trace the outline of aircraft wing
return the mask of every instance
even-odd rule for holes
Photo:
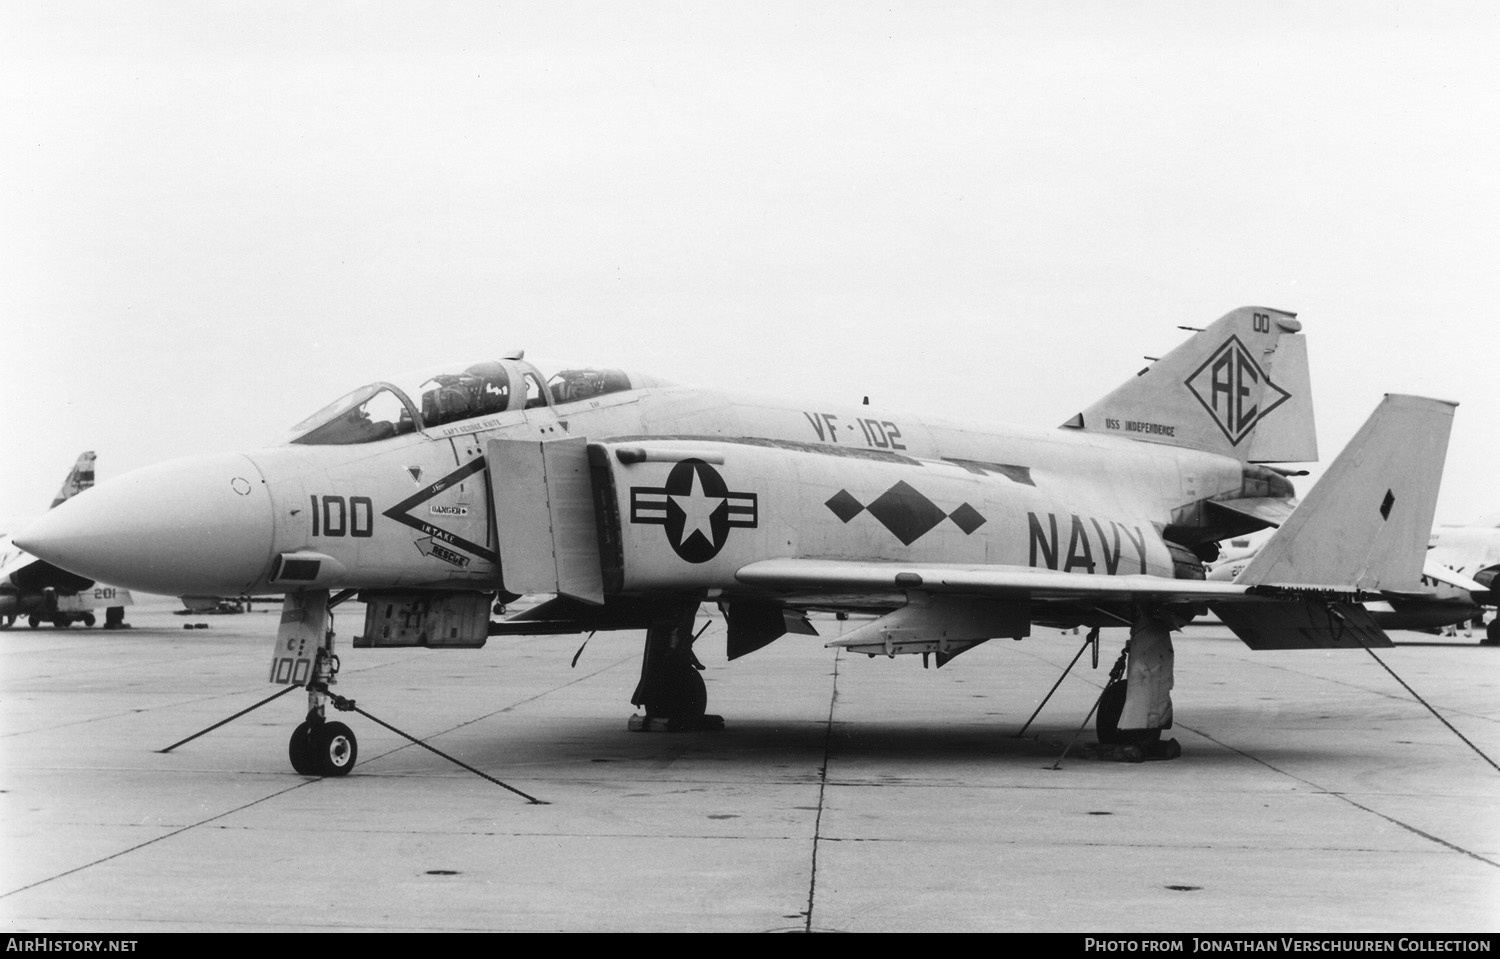
[[[1195,580],[1175,580],[1146,575],[1092,576],[1029,567],[805,559],[769,559],[748,564],[735,575],[742,584],[781,592],[894,593],[917,590],[933,593],[977,595],[1010,601],[1029,600],[1034,603],[1068,605],[1141,601],[1186,603],[1245,599],[1252,587],[1230,583]]]
[[[1256,584],[1174,579],[1145,575],[1097,576],[1018,567],[790,559],[757,561],[739,569],[736,578],[745,585],[780,592],[788,601],[816,605],[816,596],[906,594],[907,605],[842,637],[834,644],[873,654],[919,651],[955,654],[988,637],[1029,635],[1029,623],[1050,621],[1125,622],[1134,604],[1206,604],[1252,649],[1388,647],[1394,645],[1359,603],[1360,597],[1334,586]]]
[[[1424,563],[1423,576],[1436,582],[1471,592],[1483,592],[1488,588],[1481,583],[1429,557]]]

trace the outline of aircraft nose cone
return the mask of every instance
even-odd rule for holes
[[[234,595],[249,589],[268,570],[274,533],[270,494],[260,470],[250,458],[238,453],[206,455],[177,460],[134,471],[72,497],[26,527],[13,541],[22,549],[61,568],[107,583],[143,591],[179,595]]]

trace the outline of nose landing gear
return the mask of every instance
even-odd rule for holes
[[[306,718],[293,732],[288,742],[288,756],[293,769],[301,775],[329,777],[349,775],[357,759],[358,747],[355,735],[345,723],[326,721],[325,710],[331,701],[340,709],[352,709],[353,703],[331,693],[330,688],[336,681],[340,661],[334,651],[331,608],[354,594],[348,590],[331,599],[326,591],[310,590],[286,595],[271,672],[271,681],[292,687],[305,686],[308,698]]]
[[[295,771],[303,775],[322,776],[346,776],[354,767],[358,752],[357,738],[345,723],[325,720],[325,707],[331,699],[341,708],[350,708],[352,703],[330,693],[329,686],[335,683],[339,667],[338,657],[332,652],[333,632],[329,628],[315,652],[311,679],[307,684],[309,709],[306,718],[292,733],[288,746],[288,757]]]

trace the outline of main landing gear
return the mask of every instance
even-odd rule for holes
[[[1168,610],[1141,610],[1131,626],[1131,637],[1115,666],[1097,705],[1096,730],[1100,746],[1111,747],[1115,758],[1133,762],[1148,758],[1172,759],[1181,755],[1181,748],[1175,739],[1162,740],[1162,731],[1173,726],[1170,692],[1173,686],[1174,655],[1170,632],[1184,624]]]
[[[631,731],[684,731],[721,730],[724,726],[723,717],[706,713],[707,691],[701,672],[704,668],[692,651],[694,640],[693,627],[700,601],[694,599],[679,602],[664,609],[648,627],[640,681],[632,697],[632,704],[645,708],[645,716],[632,716],[628,725]]]

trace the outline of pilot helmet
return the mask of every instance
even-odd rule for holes
[[[496,412],[504,409],[508,402],[509,386],[509,376],[504,366],[498,362],[487,361],[472,365],[465,370],[466,377],[471,378],[470,385],[480,412]]]

